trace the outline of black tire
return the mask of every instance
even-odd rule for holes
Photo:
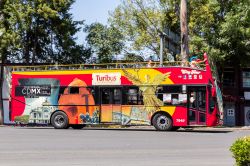
[[[87,125],[82,124],[78,124],[76,125],[72,125],[70,126],[74,129],[81,129],[85,127]]]
[[[153,126],[157,129],[155,130],[164,131],[171,131],[173,127],[173,123],[171,118],[166,114],[162,113],[159,113],[155,115],[152,120]]]
[[[67,129],[69,126],[69,121],[67,116],[64,112],[60,111],[57,111],[59,112],[55,112],[52,116],[51,119],[51,123],[54,128],[57,129]]]

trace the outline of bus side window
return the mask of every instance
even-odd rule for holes
[[[138,90],[134,88],[130,88],[129,90],[128,88],[127,96],[127,100],[129,105],[137,105],[137,100],[138,100],[137,96]]]
[[[176,105],[185,106],[187,103],[187,94],[183,93],[184,94],[180,93],[164,93],[163,96],[163,101],[164,105]]]
[[[139,89],[138,87],[132,86],[131,87],[127,86],[128,87],[123,87],[122,94],[122,103],[125,105],[143,105],[143,97],[142,93]]]
[[[216,98],[215,97],[211,97],[210,95],[209,106],[209,113],[211,114],[214,110]]]
[[[99,104],[99,88],[95,86],[91,87],[88,87],[87,89],[90,95],[92,95],[94,99],[95,103],[95,104]]]
[[[159,98],[162,102],[163,100],[163,87],[161,86],[162,87],[157,87],[157,93],[156,93],[158,100]]]
[[[113,104],[121,104],[121,89],[114,89],[113,94]]]
[[[201,108],[205,109],[206,101],[206,95],[205,91],[202,91],[197,93],[198,101],[198,106]]]
[[[196,108],[196,92],[190,92],[189,103],[189,107],[192,108]]]
[[[65,86],[61,86],[59,89],[59,95],[64,94],[64,92],[66,88]]]
[[[139,91],[138,94],[138,105],[143,105],[144,104],[143,101],[143,96],[141,91]]]
[[[110,104],[110,89],[108,88],[103,88],[102,91],[102,104]]]
[[[79,94],[79,87],[69,87],[69,94]]]
[[[122,103],[123,105],[127,105],[128,103],[127,98],[128,100],[127,96],[127,93],[128,89],[125,85],[122,89]]]

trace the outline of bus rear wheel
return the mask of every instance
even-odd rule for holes
[[[160,131],[171,131],[173,127],[173,123],[171,118],[167,115],[162,113],[159,113],[157,114],[153,117],[152,122],[155,128]]]
[[[51,119],[51,123],[54,128],[57,129],[67,129],[69,126],[69,121],[67,116],[64,112],[60,111],[57,111],[59,112],[55,112],[52,116]]]

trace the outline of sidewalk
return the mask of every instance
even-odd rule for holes
[[[232,127],[222,126],[218,126],[216,127],[204,127],[208,130],[230,130],[234,131],[239,130],[250,130],[250,126],[236,126]]]
[[[250,126],[237,126],[233,127],[221,126],[218,126],[214,127],[200,127],[186,128],[182,128],[178,130],[191,131],[195,131],[199,132],[197,131],[206,132],[226,132],[241,131],[249,131],[250,133]]]

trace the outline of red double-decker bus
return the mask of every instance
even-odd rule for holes
[[[210,67],[207,60],[206,65],[204,69],[177,66],[147,67],[136,67],[136,65],[130,67],[122,65],[111,65],[107,68],[100,66],[81,65],[72,67],[71,70],[59,70],[53,66],[46,66],[47,70],[38,70],[38,67],[30,67],[30,71],[16,71],[21,69],[20,67],[15,69],[12,73],[12,83],[10,121],[20,121],[31,124],[51,124],[57,129],[64,129],[70,127],[77,129],[81,128],[88,124],[94,125],[99,124],[141,125],[152,125],[158,130],[174,130],[180,127],[199,126],[215,126],[218,122],[218,110],[216,98],[216,90]]]

